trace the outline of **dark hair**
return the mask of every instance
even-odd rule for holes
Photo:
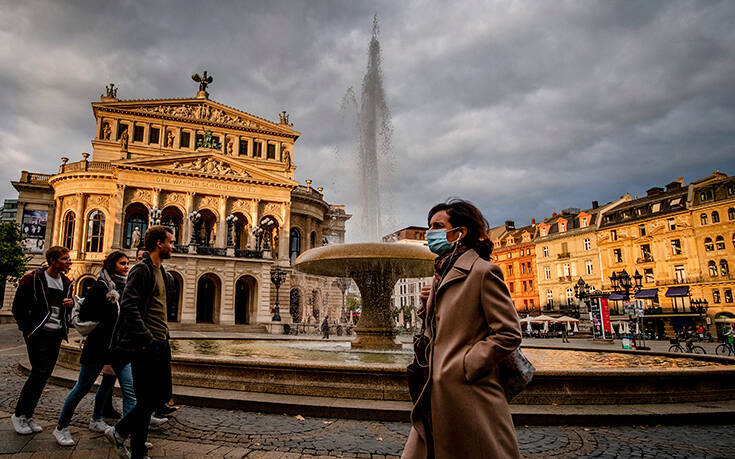
[[[437,213],[441,211],[447,211],[451,225],[455,228],[463,226],[467,228],[467,234],[461,239],[461,243],[466,246],[475,250],[482,259],[489,260],[493,245],[488,236],[489,224],[478,208],[468,201],[456,198],[452,198],[444,203],[440,203],[436,205],[429,211],[427,221],[430,223],[432,217]]]
[[[163,242],[167,239],[167,234],[173,235],[173,231],[169,227],[161,225],[156,225],[148,228],[145,234],[144,239],[144,249],[149,252],[156,250],[158,242]]]
[[[123,257],[128,258],[127,254],[121,251],[113,251],[106,257],[103,263],[103,268],[110,274],[115,274],[116,272],[115,266],[119,259]]]
[[[61,246],[52,246],[45,252],[45,256],[48,263],[55,261],[62,257],[64,254],[69,253],[69,249],[65,247]]]

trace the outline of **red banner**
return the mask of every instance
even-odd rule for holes
[[[608,299],[603,297],[604,298],[600,298],[600,303],[602,322],[603,328],[606,333],[612,334],[612,330],[610,318],[610,314],[608,304]]]

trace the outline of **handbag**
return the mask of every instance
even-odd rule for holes
[[[516,396],[523,391],[533,378],[536,369],[530,361],[525,356],[519,347],[501,361],[498,366],[499,374],[498,372],[499,381],[504,390],[507,402],[509,402]]]
[[[415,335],[413,339],[414,355],[412,362],[407,366],[408,382],[409,390],[411,398],[415,405],[418,400],[420,395],[428,380],[429,374],[429,368],[428,355],[430,351],[430,339],[423,332],[426,328],[422,326],[422,332]]]
[[[71,316],[71,322],[74,327],[82,336],[86,337],[95,329],[99,322],[95,321],[81,321],[80,318],[81,308],[86,298],[81,298],[75,295],[74,298],[74,305],[72,309]]]

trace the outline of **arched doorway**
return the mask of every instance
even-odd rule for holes
[[[173,231],[175,244],[178,245],[182,244],[181,235],[183,216],[181,210],[174,206],[168,206],[163,209],[161,215],[161,224],[169,228]]]
[[[293,323],[300,323],[302,318],[301,299],[301,292],[296,288],[292,288],[290,294],[289,311],[291,315]]]
[[[172,298],[167,298],[167,320],[170,322],[179,322],[181,306],[181,300],[183,288],[183,277],[178,272],[172,271],[168,271],[171,275],[174,281],[171,287]]]
[[[242,276],[237,281],[235,287],[235,302],[234,306],[235,320],[235,324],[249,324],[252,320],[252,307],[255,303],[256,283],[255,279],[251,276]]]
[[[87,295],[89,291],[96,281],[96,278],[91,276],[85,276],[78,282],[77,287],[77,295],[83,298]]]
[[[196,312],[196,323],[215,323],[218,319],[220,292],[220,282],[218,277],[211,272],[200,277],[197,283]]]
[[[210,209],[202,209],[198,211],[200,218],[196,229],[195,227],[196,235],[196,241],[198,245],[209,246],[214,245],[216,234],[216,216]]]
[[[230,240],[234,248],[239,250],[247,248],[247,230],[249,222],[246,216],[240,212],[236,212],[231,214],[237,218],[234,224],[228,226],[228,240]]]
[[[125,221],[123,247],[128,248],[134,248],[133,245],[137,247],[141,245],[143,241],[143,235],[145,234],[148,224],[148,217],[149,211],[143,204],[136,202],[128,206],[125,213]]]

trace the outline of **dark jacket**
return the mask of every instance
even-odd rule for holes
[[[126,284],[120,302],[120,315],[114,330],[111,345],[111,350],[125,353],[138,351],[143,347],[148,346],[153,340],[152,334],[144,322],[143,318],[152,300],[155,286],[154,267],[148,253],[143,255],[143,260],[132,267],[128,275]],[[173,294],[167,273],[161,265],[162,274],[166,287],[167,298]]]
[[[29,337],[38,331],[47,322],[51,315],[51,310],[46,297],[48,286],[44,273],[47,268],[43,267],[28,273],[21,278],[13,301],[12,312],[19,328],[25,336]],[[64,340],[68,339],[68,331],[70,324],[70,316],[71,308],[61,307],[62,318],[61,322]],[[61,274],[64,290],[64,298],[71,298],[71,280],[63,274]]]
[[[88,292],[82,305],[80,313],[80,320],[98,322],[98,324],[86,338],[80,361],[83,364],[113,364],[112,355],[109,351],[113,331],[118,318],[119,308],[117,302],[110,302],[106,297],[109,290],[107,284],[99,278]],[[122,294],[122,288],[117,291]]]

